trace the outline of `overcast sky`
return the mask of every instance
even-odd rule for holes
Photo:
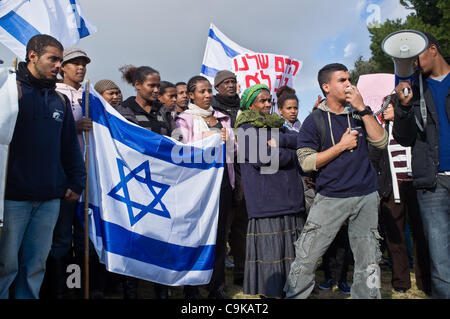
[[[300,100],[300,119],[303,120],[308,114],[320,91],[316,80],[318,70],[326,64],[334,62],[344,63],[350,70],[359,54],[366,59],[370,57],[370,39],[366,25],[367,21],[403,18],[411,12],[404,9],[397,0],[241,0],[130,0],[122,1],[100,0],[78,0],[87,19],[97,27],[97,33],[81,40],[78,46],[85,50],[92,61],[88,66],[87,76],[93,84],[100,79],[109,78],[121,87],[125,98],[131,95],[135,95],[134,88],[122,80],[118,68],[128,63],[136,66],[147,65],[157,69],[161,74],[161,78],[172,82],[185,81],[200,71],[210,23],[214,23],[221,31],[237,44],[256,52],[288,55],[303,61],[303,69],[298,74],[295,80],[295,88]],[[0,57],[6,64],[13,59],[13,54],[0,44]]]

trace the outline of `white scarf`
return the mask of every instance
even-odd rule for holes
[[[205,118],[209,117],[213,114],[214,110],[211,106],[206,110],[201,108],[193,103],[189,103],[188,108],[185,112],[185,113],[190,114],[193,116],[193,130],[194,136],[202,136],[202,132],[209,131],[210,129],[205,120]]]

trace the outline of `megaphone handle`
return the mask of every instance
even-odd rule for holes
[[[408,97],[409,93],[409,92],[408,88],[404,88],[403,91],[405,97]]]

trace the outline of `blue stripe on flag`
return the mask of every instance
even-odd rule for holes
[[[101,237],[104,249],[111,253],[168,269],[178,271],[196,271],[209,270],[213,269],[215,254],[215,245],[205,245],[197,247],[189,247],[172,244],[144,236],[126,229],[116,224],[105,221],[101,219],[99,207],[89,204],[93,214],[95,227],[97,236]],[[84,203],[80,203],[78,209],[78,214],[80,218],[84,210]],[[84,218],[79,219],[84,223]]]
[[[0,26],[19,42],[26,46],[29,39],[35,35],[40,34],[40,32],[36,29],[29,23],[20,16],[13,11],[11,11],[4,16],[0,18]]]
[[[233,58],[238,55],[240,55],[241,54],[231,48],[227,45],[219,38],[216,36],[212,28],[211,28],[209,33],[209,37],[218,42],[221,44],[225,52],[228,57]]]
[[[220,71],[214,68],[210,67],[209,67],[203,64],[201,69],[201,73],[209,77],[215,77],[216,73]]]
[[[90,116],[93,121],[108,128],[112,138],[141,153],[179,166],[206,170],[212,168],[219,168],[224,166],[225,160],[225,144],[222,144],[222,150],[216,148],[204,149],[187,145],[183,145],[178,149],[181,153],[172,153],[176,143],[160,134],[127,123],[113,115],[107,112],[102,103],[96,96],[90,93]],[[215,159],[208,163],[203,159],[212,157]],[[84,93],[83,95],[83,106],[84,104]]]
[[[70,0],[71,6],[72,4],[72,9],[77,19],[79,19],[79,21],[77,21],[77,26],[79,22],[79,25],[78,30],[80,39],[90,35],[89,29],[86,26],[86,24],[83,18],[82,18],[77,10],[76,5],[77,5],[76,0]]]

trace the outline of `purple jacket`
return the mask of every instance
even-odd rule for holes
[[[233,131],[231,127],[231,122],[230,118],[226,115],[218,111],[214,111],[213,116],[222,124],[223,128],[226,128],[228,133],[227,146],[226,159],[230,182],[230,184],[234,190],[235,179],[235,175],[233,163],[234,155],[236,148]],[[188,143],[193,142],[199,140],[203,138],[203,136],[199,136],[194,134],[194,117],[193,115],[182,112],[175,119],[177,127],[180,129],[183,139],[183,143]],[[232,155],[228,150],[229,149],[228,145],[232,145],[233,149]]]

